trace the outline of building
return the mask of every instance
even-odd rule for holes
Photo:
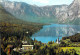
[[[58,44],[60,44],[59,37],[58,38],[56,42]]]
[[[22,46],[22,50],[29,51],[33,50],[33,45],[28,45],[27,41],[22,41],[23,45]]]
[[[22,45],[22,50],[30,51],[33,50],[33,45]]]

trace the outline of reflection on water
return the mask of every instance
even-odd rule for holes
[[[46,43],[50,41],[54,41],[54,43],[59,35],[59,37],[60,39],[65,36],[69,36],[73,35],[77,33],[80,33],[80,25],[68,25],[54,24],[50,24],[52,25],[47,25],[43,26],[43,29],[42,29],[38,32],[34,34],[33,33],[32,39],[34,39],[34,38],[38,40],[39,41],[44,42],[42,43]]]

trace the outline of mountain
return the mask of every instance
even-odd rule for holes
[[[15,17],[5,10],[2,6],[1,4],[0,7],[0,22],[5,22],[14,23],[18,22],[16,23],[20,22],[20,20],[15,18]]]
[[[20,19],[31,22],[44,23],[58,23],[73,24],[80,24],[79,20],[80,22],[80,14],[79,16],[80,11],[79,13],[80,7],[79,9],[80,5],[79,7],[80,1],[79,3],[80,0],[75,0],[69,5],[59,5],[45,6],[41,7],[33,5],[30,5],[26,3],[22,2],[15,2],[7,1],[1,2],[5,9],[13,15],[19,19]]]
[[[68,8],[69,8],[68,12],[69,14],[69,18],[71,18],[71,20],[75,19],[76,18],[80,18],[80,0],[74,0],[73,3],[70,4]]]
[[[0,23],[3,22],[7,23],[8,21],[8,23],[19,24],[24,24],[28,25],[26,24],[30,25],[28,24],[32,25],[30,24],[36,25],[40,25],[41,26],[43,24],[29,22],[24,21],[20,19],[18,19],[10,13],[7,11],[6,11],[4,7],[0,4]]]
[[[75,0],[68,6],[68,10],[67,14],[68,12],[68,16],[67,20],[71,23],[76,24],[80,24],[80,0]]]
[[[19,24],[24,23],[28,23],[23,21],[19,19],[18,19],[15,17],[10,13],[6,11],[2,5],[0,5],[0,22],[4,22],[8,23],[6,22],[11,23]]]
[[[9,34],[10,33],[11,34],[18,33],[16,34],[20,33],[24,33],[28,31],[30,32],[29,35],[30,36],[34,33],[38,31],[42,28],[43,24],[35,23],[30,22],[26,22],[22,20],[16,18],[8,12],[1,6],[3,5],[0,5],[0,35],[1,33],[5,35],[5,34]]]
[[[4,8],[1,4],[0,7],[0,22],[7,22],[5,23],[9,22],[8,23],[21,24],[25,24],[32,25],[30,24],[37,25],[41,25],[43,24],[29,22],[24,21],[20,19],[18,19],[10,13],[4,9]]]
[[[57,18],[61,16],[62,15],[61,12],[61,11],[65,11],[63,13],[67,10],[65,10],[67,6],[68,5],[58,5],[48,6],[40,7],[32,5],[27,4],[23,2],[12,2],[8,1],[6,2],[2,2],[2,4],[6,10],[12,14],[13,15],[20,19],[33,22],[47,23],[54,23],[52,22],[56,23],[57,22]],[[60,15],[56,15],[59,14],[60,14]]]

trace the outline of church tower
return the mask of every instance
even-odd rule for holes
[[[58,44],[60,44],[59,37],[58,38],[56,42]]]

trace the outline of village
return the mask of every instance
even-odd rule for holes
[[[48,51],[50,51],[50,53],[54,53],[55,54],[55,53],[58,54],[59,52],[60,54],[70,54],[70,53],[73,53],[73,52],[77,54],[80,54],[80,42],[73,42],[71,41],[72,39],[74,40],[76,40],[76,39],[73,39],[75,36],[74,37],[70,37],[70,38],[69,37],[64,37],[60,40],[58,36],[57,39],[55,43],[54,41],[51,41],[47,43],[42,43],[41,41],[38,41],[34,38],[34,40],[32,40],[33,44],[30,44],[31,42],[29,42],[30,40],[29,37],[24,37],[23,40],[19,41],[16,39],[16,37],[13,37],[14,40],[12,41],[12,40],[6,40],[10,42],[7,44],[7,47],[4,49],[3,45],[1,45],[1,49],[9,55],[13,54],[13,55],[19,54],[20,55],[21,54],[21,55],[24,54],[24,55],[29,55],[32,54],[32,55],[36,54],[37,55],[37,54],[42,54],[43,52],[44,54],[49,54],[49,52]],[[65,53],[65,51],[69,50],[68,51],[73,51],[68,53]],[[14,44],[16,44],[16,48]],[[3,38],[3,40],[6,38]],[[63,52],[63,53],[60,53],[60,52]],[[79,35],[78,33],[77,35]],[[16,42],[17,40],[18,42]],[[45,52],[46,50],[47,52]],[[5,41],[2,41],[5,42]],[[70,39],[70,38],[72,38]],[[9,43],[11,43],[9,44]],[[10,39],[10,38],[9,39]],[[15,38],[15,39],[14,38]],[[14,41],[15,41],[15,42]],[[14,43],[13,42],[14,42]],[[53,51],[53,52],[52,51]]]
[[[39,41],[35,40],[35,37],[34,40],[34,45],[32,45],[28,44],[27,40],[22,41],[22,43],[21,47],[15,48],[14,49],[14,45],[8,44],[6,50],[8,50],[8,55],[10,55],[11,51],[14,51],[19,53],[22,54],[29,51],[33,51],[36,47],[34,49],[34,47],[37,43],[38,42],[42,45],[46,45],[47,47],[47,43],[40,43]],[[55,44],[60,44],[59,36],[54,44],[57,43]]]

